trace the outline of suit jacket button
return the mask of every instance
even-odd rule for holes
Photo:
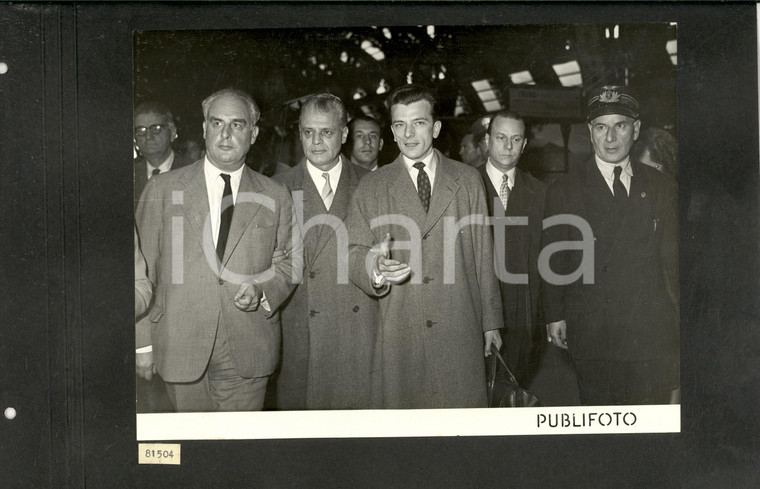
[[[602,270],[605,272],[607,272],[609,270],[609,266],[608,265],[604,265]]]
[[[315,310],[311,310],[310,309],[309,316],[313,318],[314,317],[319,314],[319,312]]]
[[[612,303],[612,299],[611,298],[607,298],[606,297],[605,302],[609,304],[610,303]]]
[[[358,312],[360,309],[360,307],[358,306],[354,306],[352,310],[353,310],[354,313]]]
[[[312,271],[312,272],[309,273],[309,278],[314,279],[316,277],[316,273]]]
[[[432,278],[426,276],[426,277],[423,278],[423,284],[428,284],[434,279],[430,279]]]
[[[433,324],[434,324],[433,321],[429,320],[426,321],[426,325],[428,328],[432,328]]]
[[[224,280],[220,278],[218,280],[218,284],[221,285],[225,284],[224,283]]]

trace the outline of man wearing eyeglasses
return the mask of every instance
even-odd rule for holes
[[[171,144],[177,137],[177,131],[173,121],[172,113],[164,104],[157,102],[143,102],[136,107],[134,117],[134,142],[139,154],[134,161],[134,191],[135,200],[138,200],[149,179],[154,175],[187,165],[189,162],[172,150]]]

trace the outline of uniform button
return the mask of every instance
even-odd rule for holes
[[[434,324],[433,321],[429,320],[426,321],[426,325],[428,328],[432,328],[433,324]]]
[[[611,298],[607,298],[606,297],[605,302],[609,304],[610,303],[612,303],[612,299]]]
[[[429,284],[433,279],[427,276],[423,278],[423,284]]]
[[[218,280],[218,284],[221,285],[225,284],[224,283],[224,280],[220,278]]]
[[[309,316],[313,318],[314,317],[319,314],[319,312],[315,310],[311,310],[310,309]]]
[[[353,310],[354,313],[358,312],[360,310],[359,306],[354,306],[352,310]]]
[[[314,279],[316,277],[316,273],[312,271],[312,272],[309,273],[309,278]]]
[[[605,265],[602,270],[605,272],[607,272],[609,270],[609,266]]]

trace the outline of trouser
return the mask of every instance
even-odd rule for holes
[[[168,394],[178,412],[248,411],[256,411],[262,409],[265,397],[268,377],[246,378],[240,376],[234,367],[229,350],[226,331],[224,325],[220,323],[217,329],[217,335],[211,356],[207,367],[200,379],[189,383],[166,383]]]

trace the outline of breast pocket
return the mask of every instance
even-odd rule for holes
[[[260,272],[266,269],[271,265],[272,255],[276,246],[277,234],[277,225],[261,226],[248,228],[241,241],[241,246],[235,252],[238,258],[242,258],[247,264],[246,268],[249,273],[255,273]]]

